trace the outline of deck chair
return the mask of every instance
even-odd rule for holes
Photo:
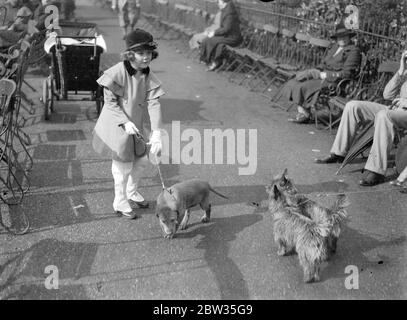
[[[315,101],[313,113],[314,115],[316,129],[318,126],[318,122],[320,122],[326,126],[326,129],[332,133],[332,128],[340,121],[340,117],[339,117],[333,121],[333,115],[335,110],[343,110],[344,107],[347,101],[357,98],[358,93],[362,88],[365,76],[367,72],[366,68],[367,64],[367,58],[366,54],[362,53],[361,62],[357,75],[353,78],[346,78],[339,81],[335,87],[321,92],[318,97],[319,101]],[[328,118],[326,121],[318,115],[323,110],[328,110]]]
[[[320,63],[322,59],[326,54],[331,42],[324,39],[310,37],[308,41],[308,47],[306,61],[307,65],[306,69],[310,68],[314,68]],[[299,70],[300,69],[288,69],[286,65],[279,65],[277,69],[277,73],[274,78],[284,79],[283,86],[286,82],[294,77]],[[291,102],[288,106],[284,106],[279,103],[281,97],[281,93],[283,90],[279,89],[281,90],[277,90],[271,100],[274,105],[284,110],[288,111],[295,105]],[[313,98],[309,104],[311,105],[316,102],[317,96],[314,101]]]

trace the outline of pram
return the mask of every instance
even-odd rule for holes
[[[60,23],[61,31],[50,33],[44,44],[44,49],[50,56],[50,73],[43,83],[43,91],[42,98],[45,108],[45,119],[49,120],[51,114],[54,110],[54,98],[64,100],[68,99],[68,93],[83,94],[83,91],[90,91],[92,100],[96,102],[96,110],[99,115],[103,100],[103,93],[96,81],[100,73],[99,68],[100,56],[106,49],[106,44],[102,35],[97,35],[96,24],[91,23],[62,21]]]

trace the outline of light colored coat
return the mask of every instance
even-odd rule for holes
[[[143,132],[143,136],[147,137],[143,123],[151,124],[151,130],[157,130],[161,128],[161,106],[158,99],[165,93],[161,87],[161,83],[151,71],[148,75],[144,74],[139,71],[133,75],[129,74],[123,61],[106,70],[104,73],[97,81],[100,85],[104,87],[104,105],[93,132],[93,147],[96,152],[102,155],[110,156],[115,160],[126,162],[135,161],[133,136],[127,134],[122,126],[126,122],[131,121],[136,125],[139,130]]]
[[[140,4],[139,0],[113,0],[112,3],[114,6],[119,8],[121,11],[126,4],[127,3],[135,5],[139,7],[140,5]]]

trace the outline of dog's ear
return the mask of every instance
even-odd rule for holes
[[[282,176],[285,178],[288,176],[288,168],[285,168]]]
[[[282,188],[283,187],[287,184],[288,180],[285,174],[283,174],[280,180],[279,184]]]
[[[275,184],[273,190],[274,195],[274,199],[277,200],[280,196],[281,195],[279,190],[278,189],[278,188]]]

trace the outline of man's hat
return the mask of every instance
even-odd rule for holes
[[[153,41],[153,36],[149,33],[141,29],[138,28],[128,34],[125,39],[127,50],[143,49],[154,50],[157,48],[157,43]]]
[[[331,37],[332,39],[336,39],[337,37],[341,37],[348,36],[352,37],[356,36],[356,32],[353,31],[353,30],[346,28],[343,22],[341,21],[335,28],[335,32]]]
[[[33,13],[32,12],[29,8],[24,6],[25,7],[21,7],[18,11],[17,10],[16,17],[23,17],[21,18],[27,17],[31,17]]]

